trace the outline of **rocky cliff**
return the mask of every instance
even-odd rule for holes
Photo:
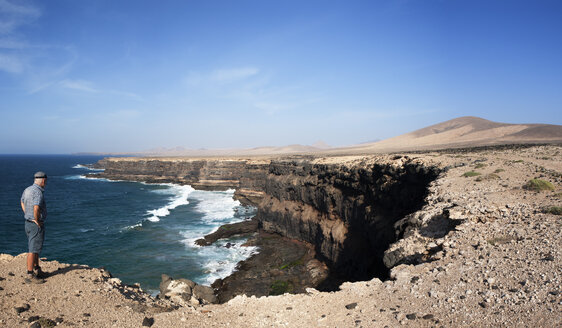
[[[429,183],[437,177],[440,171],[437,167],[427,166],[422,162],[407,157],[398,156],[394,157],[364,157],[340,159],[333,163],[328,159],[316,159],[308,157],[279,158],[265,161],[242,159],[221,160],[112,158],[100,161],[96,166],[106,169],[100,176],[111,179],[121,179],[152,182],[171,182],[191,185],[197,189],[223,190],[230,188],[237,189],[236,195],[241,201],[258,206],[258,219],[263,230],[312,244],[320,258],[328,264],[335,278],[352,281],[369,279],[375,276],[386,277],[387,270],[382,261],[383,253],[395,239],[394,224],[404,216],[421,208]]]
[[[382,262],[383,253],[395,239],[394,224],[402,217],[421,208],[428,185],[439,173],[439,169],[402,157],[397,157],[392,161],[378,163],[372,159],[344,164],[325,164],[314,161],[301,161],[289,160],[272,162],[265,180],[264,197],[259,206],[258,217],[264,230],[275,232],[288,237],[308,242],[314,245],[317,253],[330,267],[335,279],[352,281],[369,279],[375,276],[386,277],[387,269]]]
[[[143,158],[106,158],[97,163],[92,167],[105,170],[104,172],[89,176],[100,177],[115,180],[127,180],[154,183],[171,183],[188,184],[198,190],[219,190],[236,189],[235,196],[243,203],[256,206],[262,200],[264,180],[270,160],[227,159]]]

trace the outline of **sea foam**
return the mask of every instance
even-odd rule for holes
[[[98,169],[89,167],[81,164],[78,164],[74,166],[71,168],[78,169],[84,169],[92,171],[96,171],[100,172],[106,170],[104,169]]]
[[[212,191],[206,191],[194,192],[191,197],[197,200],[196,210],[204,214],[203,219],[206,223],[213,224],[233,223],[235,212],[235,208],[241,205],[239,201],[233,199],[234,189],[230,189],[222,192]],[[230,219],[226,223],[225,219]]]
[[[181,235],[185,238],[181,241],[190,251],[190,253],[195,253],[199,259],[199,264],[203,271],[203,275],[193,279],[197,282],[205,285],[209,285],[217,279],[225,278],[234,272],[237,264],[241,261],[246,259],[258,251],[257,247],[244,247],[240,246],[248,239],[239,237],[219,240],[209,246],[200,247],[194,243],[197,239],[201,238],[205,235],[217,230],[221,225],[243,221],[247,215],[255,213],[255,208],[245,207],[241,205],[239,201],[233,199],[234,191],[233,189],[225,191],[195,191],[190,194],[189,199],[195,202],[194,209],[202,215],[199,222],[193,225],[188,229],[181,232]]]
[[[191,186],[187,185],[184,186],[172,184],[160,184],[169,187],[165,189],[154,190],[151,192],[167,194],[171,194],[172,196],[169,203],[164,206],[163,207],[147,211],[147,215],[150,216],[146,219],[152,222],[158,222],[161,218],[169,215],[171,210],[175,209],[179,206],[189,204],[187,198],[194,190]]]

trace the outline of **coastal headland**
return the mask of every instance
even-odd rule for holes
[[[257,297],[237,290],[238,295],[222,304],[178,305],[169,300],[153,298],[137,286],[126,286],[99,269],[46,261],[45,268],[51,275],[43,285],[23,285],[23,257],[2,256],[0,262],[1,324],[10,327],[26,327],[38,317],[60,321],[60,325],[73,325],[138,327],[144,323],[156,327],[247,327],[274,326],[367,327],[403,325],[421,327],[444,326],[557,326],[562,320],[561,268],[562,224],[560,213],[562,174],[562,147],[558,145],[505,146],[374,155],[334,156],[303,155],[297,156],[216,158],[108,158],[99,163],[105,178],[188,184],[203,189],[235,188],[238,200],[258,207],[257,221],[260,231],[306,245],[311,252],[300,261],[275,265],[280,272],[290,267],[304,267],[312,261],[327,268],[326,281],[343,282],[339,287],[307,286],[298,295],[287,289],[290,282],[279,279],[273,287],[282,295]],[[240,266],[242,280],[259,282],[260,276],[244,276],[244,265]]]
[[[257,149],[235,155],[107,157],[93,166],[105,170],[95,176],[110,179],[188,185],[201,190],[235,190],[234,197],[242,203],[256,207],[258,212],[252,220],[225,226],[196,242],[204,247],[223,237],[240,234],[250,235],[247,244],[259,247],[259,253],[240,263],[234,273],[209,287],[197,285],[183,277],[170,277],[163,273],[159,297],[153,297],[137,285],[127,286],[104,269],[45,260],[42,268],[49,273],[46,282],[40,285],[24,284],[24,256],[0,255],[0,327],[60,326],[246,327],[394,327],[403,325],[417,327],[558,326],[562,320],[562,220],[562,126],[541,124],[503,124],[472,117],[462,117],[383,141],[340,149],[280,154],[271,149]]]

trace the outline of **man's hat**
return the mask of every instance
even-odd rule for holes
[[[34,178],[47,178],[47,177],[46,173],[42,172],[43,171],[39,171],[34,174]]]

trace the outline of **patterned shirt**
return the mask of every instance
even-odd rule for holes
[[[33,184],[24,190],[23,195],[22,193],[21,201],[24,205],[25,211],[24,218],[27,220],[34,220],[34,206],[37,205],[40,207],[40,221],[44,222],[47,216],[47,211],[44,197],[43,193],[44,189],[36,184]]]

